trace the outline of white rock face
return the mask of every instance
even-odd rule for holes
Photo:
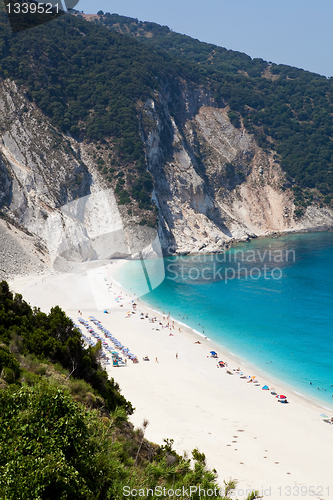
[[[271,155],[263,152],[245,130],[235,128],[228,119],[228,110],[215,107],[213,100],[206,90],[185,82],[179,82],[179,95],[165,88],[162,93],[147,101],[141,109],[141,137],[145,144],[148,167],[155,180],[153,199],[159,210],[158,238],[156,231],[127,221],[124,225],[112,190],[105,187],[104,182],[90,156],[85,143],[79,143],[56,130],[42,113],[20,93],[12,81],[0,81],[0,209],[2,213],[0,262],[1,276],[25,272],[24,263],[29,261],[36,272],[44,270],[53,263],[80,262],[130,256],[137,258],[159,259],[163,253],[185,253],[218,252],[231,242],[281,232],[326,229],[333,226],[333,211],[327,208],[308,207],[302,219],[295,219],[292,192],[280,189],[285,181],[284,174]],[[21,241],[21,258],[15,251],[15,241]],[[11,256],[15,256],[16,265],[11,265]],[[26,229],[30,234],[20,231],[19,227]]]
[[[113,191],[109,189],[88,195],[63,206],[48,217],[44,224],[32,230],[46,241],[52,262],[61,257],[69,261],[105,260],[117,256],[131,254],[123,225],[114,196]]]
[[[278,163],[274,161],[272,155],[264,152],[256,144],[253,137],[242,128],[238,129],[231,124],[227,115],[228,109],[213,108],[211,98],[199,89],[191,89],[186,83],[181,84],[181,106],[175,107],[167,91],[161,95],[156,96],[159,106],[149,101],[142,112],[155,122],[155,127],[144,134],[148,164],[155,181],[154,200],[159,209],[161,241],[165,252],[189,253],[222,251],[225,245],[231,242],[279,232],[325,229],[333,226],[333,210],[307,207],[305,215],[299,220],[294,217],[293,193],[288,189],[281,189],[285,181],[285,176]]]
[[[0,138],[0,208],[6,216],[7,224],[2,224],[1,233],[1,240],[3,247],[1,262],[6,262],[7,269],[2,269],[2,276],[12,275],[16,267],[9,266],[5,247],[13,244],[13,224],[17,224],[36,237],[31,241],[48,252],[48,258],[43,254],[31,255],[31,246],[24,244],[25,251],[21,250],[21,261],[38,258],[44,260],[43,269],[63,260],[69,262],[83,262],[89,260],[98,260],[130,254],[127,239],[113,191],[106,189],[91,165],[87,166],[73,148],[69,139],[55,130],[48,121],[18,90],[12,81],[0,82],[0,126],[2,132]],[[21,265],[17,267],[17,273],[22,273],[23,269]],[[15,230],[17,235],[25,233]]]
[[[0,156],[7,169],[7,180],[10,184],[7,188],[8,206],[10,214],[20,223],[27,224],[34,220],[38,220],[58,207],[90,192],[91,176],[88,170],[76,156],[66,137],[60,134],[50,125],[48,121],[17,89],[13,81],[0,82],[0,125],[2,132],[0,138]]]
[[[85,149],[85,144],[80,144],[55,130],[41,112],[37,109],[22,95],[12,81],[0,82],[0,207],[7,222],[1,221],[0,234],[1,249],[0,256],[0,273],[3,278],[25,273],[25,263],[32,262],[26,272],[40,272],[49,269],[68,271],[87,261],[102,261],[112,258],[160,259],[162,252],[156,230],[139,226],[125,227],[112,189],[106,189],[104,182]],[[22,245],[15,252],[15,241],[21,241]],[[31,236],[26,235],[19,227],[25,229]]]

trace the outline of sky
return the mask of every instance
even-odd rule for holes
[[[271,62],[290,65],[324,75],[328,77],[333,76],[333,0],[327,0],[177,0],[93,0],[80,0],[75,8],[81,11],[93,14],[100,10],[136,18],[142,21],[149,21],[168,26],[173,31],[188,35],[194,38],[248,54],[253,58],[258,57]]]

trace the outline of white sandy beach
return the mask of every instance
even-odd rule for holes
[[[137,365],[128,360],[127,367],[114,367],[107,365],[108,372],[119,384],[124,395],[136,409],[130,420],[139,428],[144,418],[149,420],[146,438],[162,445],[164,438],[174,439],[174,447],[179,453],[197,448],[206,454],[208,466],[217,470],[221,487],[224,480],[237,479],[236,495],[240,498],[245,498],[250,489],[257,489],[264,499],[312,498],[328,500],[333,497],[333,426],[324,422],[321,413],[333,416],[333,412],[299,396],[279,380],[269,380],[222,349],[185,327],[176,323],[170,337],[169,329],[140,318],[140,312],[148,312],[150,317],[159,315],[149,310],[139,299],[136,313],[126,317],[128,310],[132,311],[132,298],[122,290],[124,300],[114,301],[121,291],[115,282],[110,288],[112,264],[89,271],[88,275],[83,272],[16,279],[10,282],[11,290],[20,293],[32,305],[48,311],[51,306],[60,305],[76,322],[79,308],[85,320],[92,314],[141,361]],[[276,389],[277,394],[287,394],[289,404],[280,404],[270,392],[261,389],[265,384]],[[217,360],[208,356],[211,350],[217,350],[220,360],[226,361],[233,375],[228,374],[224,368],[217,368]],[[260,386],[249,383],[233,371],[239,366],[246,375],[256,375]],[[142,361],[147,354],[151,361]],[[108,314],[103,313],[104,308],[108,308]]]

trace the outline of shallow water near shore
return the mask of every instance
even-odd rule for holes
[[[114,276],[125,288],[134,293],[152,307],[168,314],[191,327],[268,374],[286,382],[298,392],[329,407],[333,406],[333,232],[290,235],[285,237],[260,239],[236,246],[224,254],[199,256],[169,257],[164,259],[165,278],[160,285],[149,293],[141,295],[147,289],[147,274],[142,274],[142,263],[136,260],[120,267]],[[152,281],[158,282],[158,277],[153,274],[161,271],[161,266],[150,265],[149,271]]]

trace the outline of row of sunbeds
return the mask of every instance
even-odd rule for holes
[[[119,363],[124,363],[123,358],[113,349],[118,349],[126,358],[131,359],[134,363],[138,362],[137,356],[129,351],[124,345],[107,330],[99,320],[92,316],[89,316],[89,320],[96,325],[99,330],[104,333],[104,338],[97,332],[93,329],[89,322],[82,318],[78,318],[78,321],[85,326],[91,335],[98,340],[101,341],[103,349],[113,356],[117,355],[116,356]],[[104,340],[106,336],[113,344],[114,348],[110,347],[108,343]],[[92,345],[97,345],[93,340],[86,337],[87,341]]]

